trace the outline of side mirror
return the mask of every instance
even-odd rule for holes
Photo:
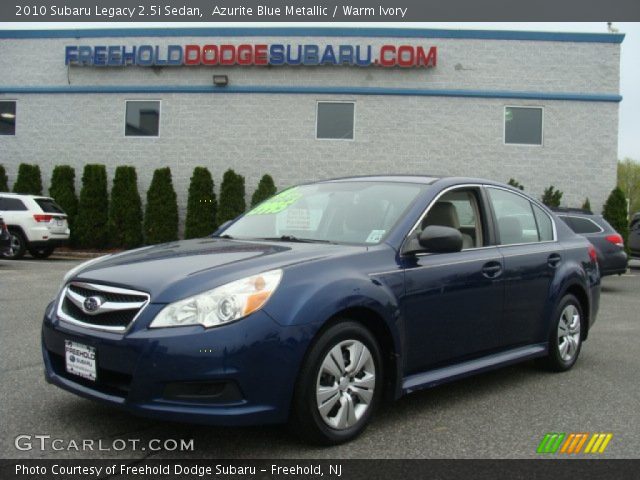
[[[420,234],[418,238],[418,242],[420,246],[424,251],[434,253],[449,253],[461,251],[463,244],[463,240],[461,232],[454,228],[444,226],[432,225],[426,227]]]

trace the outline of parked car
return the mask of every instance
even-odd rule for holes
[[[56,247],[64,245],[68,242],[70,232],[66,213],[55,202],[52,198],[42,196],[5,193],[0,193],[0,210],[4,218],[11,236],[11,244],[9,250],[4,254],[4,258],[13,259],[21,259],[27,250],[34,258],[46,258],[50,256]]]
[[[219,425],[239,425],[289,422],[296,433],[316,443],[334,444],[350,440],[363,430],[381,401],[491,369],[535,358],[546,368],[563,372],[574,365],[599,309],[600,281],[593,245],[574,233],[544,206],[520,191],[488,180],[408,176],[353,177],[290,187],[219,229],[211,238],[173,242],[102,257],[78,266],[66,275],[61,291],[45,311],[41,340],[46,380],[73,393],[150,417]]]
[[[640,258],[640,212],[633,215],[630,227],[628,243],[629,248],[630,256],[636,258]]]
[[[574,232],[583,236],[589,240],[594,246],[596,250],[599,268],[602,276],[621,274],[625,273],[627,269],[628,259],[625,250],[623,237],[600,215],[596,215],[590,212],[580,209],[556,208],[556,213]]]
[[[3,218],[0,216],[0,256],[8,252],[11,244],[11,237],[8,230]]]

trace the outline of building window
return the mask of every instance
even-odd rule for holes
[[[316,139],[343,139],[350,140],[354,138],[354,121],[355,103],[351,102],[317,102]]]
[[[16,101],[0,101],[0,135],[15,135],[16,106]]]
[[[125,136],[159,136],[160,101],[126,101],[126,113]]]
[[[543,137],[543,111],[542,107],[515,107],[507,106],[505,109],[505,121],[504,140],[505,144],[536,145],[542,145]]]

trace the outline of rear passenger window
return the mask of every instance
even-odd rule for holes
[[[507,245],[538,242],[540,237],[535,216],[532,208],[532,204],[526,198],[508,191],[492,188],[488,188],[490,198],[495,213],[500,240],[500,244]]]
[[[533,209],[538,229],[540,241],[553,241],[553,230],[552,221],[550,217],[539,207],[534,204],[532,204]]]
[[[27,209],[23,202],[19,199],[6,197],[0,197],[0,211],[26,211]]]
[[[63,214],[65,213],[60,206],[57,205],[53,200],[49,199],[35,199],[36,202],[45,213],[58,213]]]
[[[603,231],[603,229],[593,221],[587,218],[571,216],[562,216],[560,217],[576,234],[586,234],[599,233]]]

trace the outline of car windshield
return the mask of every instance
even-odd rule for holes
[[[352,182],[332,182],[304,185],[290,188],[261,203],[224,231],[220,235],[241,239],[269,239],[287,241],[340,243],[370,245],[379,243],[393,227],[407,209],[427,185],[404,183],[354,181]]]

